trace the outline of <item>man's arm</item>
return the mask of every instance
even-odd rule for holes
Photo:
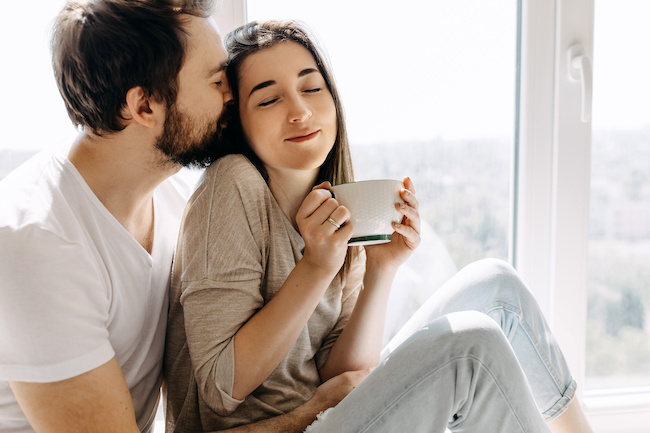
[[[135,417],[131,396],[120,368],[115,358],[93,370],[75,377],[57,382],[47,383],[9,382],[18,402],[29,422],[37,433],[57,433],[61,432],[74,433],[98,432],[107,433],[139,433]]]
[[[370,370],[346,372],[332,378],[324,383],[317,389],[312,398],[289,413],[251,424],[222,431],[222,433],[301,433],[314,421],[319,413],[331,407],[335,406],[353,390],[368,374]]]

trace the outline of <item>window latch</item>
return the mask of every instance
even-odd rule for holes
[[[568,74],[571,81],[579,81],[581,85],[581,120],[586,123],[591,120],[592,94],[593,81],[592,80],[592,67],[591,60],[584,52],[583,47],[579,44],[575,44],[568,49]]]

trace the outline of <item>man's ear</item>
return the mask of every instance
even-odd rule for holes
[[[153,128],[160,124],[164,123],[165,109],[165,105],[161,102],[154,102],[151,97],[147,97],[141,87],[137,86],[130,89],[126,95],[126,108],[127,112],[125,117],[133,119],[136,122],[146,127]]]

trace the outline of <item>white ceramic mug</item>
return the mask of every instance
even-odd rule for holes
[[[350,222],[355,230],[348,245],[369,245],[390,242],[394,230],[390,222],[401,222],[402,216],[395,208],[395,203],[403,202],[398,192],[404,187],[402,182],[397,180],[381,179],[347,183],[331,187],[335,199],[342,205],[349,209],[351,216]]]

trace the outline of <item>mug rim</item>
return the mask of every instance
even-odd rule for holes
[[[389,179],[383,178],[385,179],[372,179],[357,181],[347,182],[334,185],[331,186],[334,187],[343,186],[347,185],[365,183],[375,182],[378,183],[393,182],[404,183],[400,180],[394,179]]]
[[[353,246],[357,246],[369,244],[373,244],[386,243],[391,241],[392,234],[383,234],[379,235],[370,235],[354,237],[348,241],[348,245]]]

